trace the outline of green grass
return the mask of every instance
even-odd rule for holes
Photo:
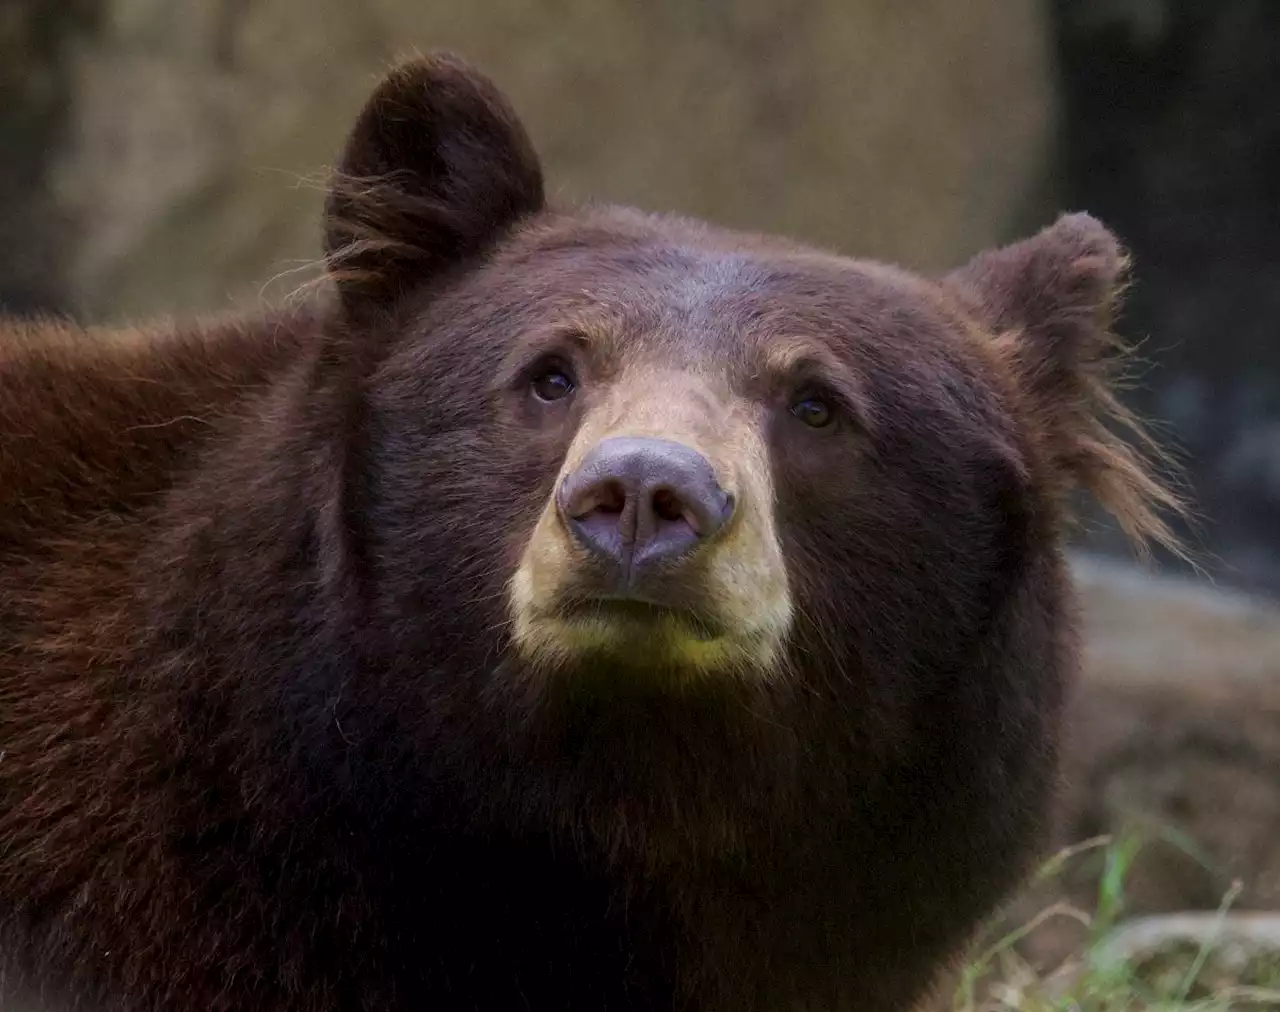
[[[1280,1011],[1280,952],[1228,959],[1212,945],[1176,941],[1127,963],[1110,956],[1108,946],[1125,912],[1125,880],[1146,839],[1139,831],[1112,838],[1098,838],[1060,852],[1042,867],[1032,885],[1042,889],[1059,879],[1066,867],[1084,854],[1102,852],[1103,864],[1091,910],[1087,911],[1063,902],[1050,904],[1026,922],[1005,931],[981,948],[963,973],[952,1004],[954,1012],[1225,1012]],[[1033,967],[1019,952],[1019,943],[1057,918],[1069,918],[1082,928],[1083,945],[1060,965],[1046,969]],[[1217,915],[1224,918],[1239,892],[1238,883],[1224,896]],[[1161,837],[1195,855],[1191,843],[1164,832]]]

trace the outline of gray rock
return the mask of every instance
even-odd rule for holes
[[[511,94],[545,156],[554,196],[592,196],[702,215],[729,224],[791,233],[839,248],[941,269],[1050,215],[1042,205],[1056,115],[1045,0],[920,0],[905,17],[896,8],[820,0],[792,6],[757,0],[638,5],[628,0],[565,0],[551,12],[525,0],[426,4],[411,0],[224,0],[176,5],[169,0],[102,0],[105,24],[71,61],[72,123],[53,178],[57,194],[81,225],[68,263],[70,293],[79,312],[103,320],[220,308],[257,299],[266,280],[281,275],[267,293],[282,296],[315,271],[320,193],[307,179],[321,178],[376,74],[398,55],[438,47],[455,48],[486,69]]]

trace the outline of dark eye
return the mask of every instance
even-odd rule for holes
[[[533,376],[531,385],[534,395],[540,400],[548,403],[558,401],[570,395],[575,389],[575,384],[571,375],[564,367],[557,365],[549,365]]]
[[[834,411],[828,402],[820,397],[810,396],[797,401],[791,408],[791,413],[807,426],[814,428],[822,428],[828,426],[834,419],[835,415]]]

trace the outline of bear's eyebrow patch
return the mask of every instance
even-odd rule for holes
[[[802,338],[793,338],[770,345],[763,353],[757,375],[771,383],[791,385],[809,383],[819,384],[838,396],[849,410],[854,412],[863,426],[870,429],[874,420],[864,382],[844,363],[821,344]]]
[[[569,366],[579,365],[584,359],[599,368],[611,361],[617,354],[619,338],[615,327],[601,321],[567,318],[541,332],[534,332],[520,339],[504,356],[494,376],[494,386],[505,387],[522,381],[525,374],[541,360],[551,358],[561,358]]]
[[[818,368],[825,372],[838,373],[845,371],[844,365],[822,344],[803,337],[773,339],[761,352],[760,361],[764,370],[773,375],[784,376]]]

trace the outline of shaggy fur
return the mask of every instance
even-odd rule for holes
[[[1054,779],[1062,697],[1077,665],[1075,614],[1061,551],[1069,491],[1088,487],[1141,538],[1168,538],[1157,509],[1177,504],[1110,424],[1120,416],[1102,368],[1114,346],[1105,324],[1124,260],[1107,230],[1080,214],[937,281],[772,240],[617,208],[547,209],[536,155],[505,99],[462,61],[439,55],[396,70],[362,112],[332,187],[325,229],[334,296],[304,310],[192,327],[92,335],[44,322],[0,326],[0,996],[95,1012],[348,1012],[352,1010],[900,1010],[919,997],[1037,856]],[[773,516],[794,617],[777,666],[648,681],[592,655],[535,666],[510,645],[509,585],[583,416],[627,369],[672,369],[722,389],[768,446]],[[548,355],[584,355],[582,391],[553,412],[529,399],[528,371]],[[826,430],[796,424],[785,399],[817,383],[840,417]]]

